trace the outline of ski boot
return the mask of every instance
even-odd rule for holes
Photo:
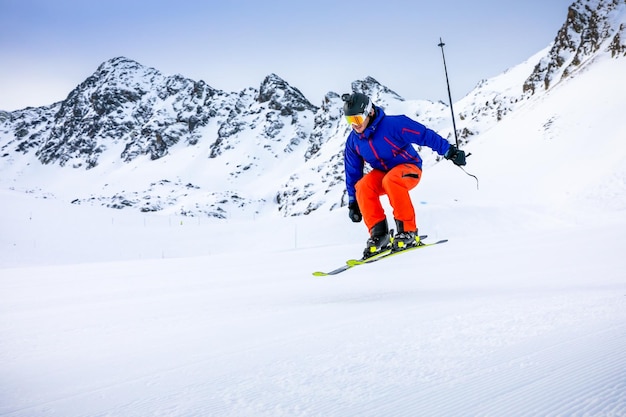
[[[393,237],[391,247],[392,252],[402,251],[403,250],[421,245],[420,238],[417,231],[404,231],[404,225],[402,221],[396,220],[396,224],[398,229],[398,233]]]
[[[369,258],[378,254],[391,248],[391,234],[388,229],[387,220],[385,219],[374,226],[370,231],[370,238],[367,240],[366,247],[363,253],[363,259]]]

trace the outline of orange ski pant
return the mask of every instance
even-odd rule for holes
[[[356,196],[365,224],[369,231],[378,223],[387,219],[379,196],[387,195],[393,210],[394,219],[402,221],[404,226],[404,231],[417,231],[414,207],[408,192],[420,182],[422,170],[413,164],[402,164],[386,172],[378,170],[372,170],[356,183]]]

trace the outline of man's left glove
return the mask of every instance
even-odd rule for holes
[[[350,202],[348,206],[349,210],[349,216],[352,221],[356,223],[360,222],[362,219],[362,215],[357,202],[353,201],[354,202]]]
[[[458,166],[462,166],[466,165],[466,156],[464,151],[463,150],[459,150],[455,145],[450,145],[449,149],[444,156],[446,159],[451,160],[454,164]]]

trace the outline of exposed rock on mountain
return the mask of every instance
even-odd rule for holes
[[[569,7],[565,23],[558,32],[553,45],[547,56],[543,57],[523,86],[524,92],[534,93],[538,89],[546,90],[559,81],[569,76],[587,63],[592,60],[597,52],[609,52],[612,57],[626,57],[626,23],[624,19],[624,10],[626,3],[622,0],[577,0]]]
[[[178,75],[167,77],[154,69],[145,67],[134,61],[119,57],[103,63],[94,74],[72,91],[56,113],[53,125],[37,154],[42,163],[57,163],[62,166],[71,161],[74,168],[84,165],[89,169],[97,165],[100,155],[109,148],[121,149],[120,156],[124,161],[130,161],[141,155],[148,155],[154,160],[163,157],[173,145],[183,140],[192,145],[199,140],[198,128],[206,124],[212,115],[205,103],[221,93],[202,82],[196,82]]]

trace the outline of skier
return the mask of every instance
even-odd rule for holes
[[[403,250],[420,244],[413,205],[409,193],[420,181],[422,173],[422,160],[413,145],[426,146],[459,166],[465,165],[465,153],[432,130],[404,115],[386,115],[383,109],[373,104],[369,97],[361,93],[343,94],[345,117],[352,130],[347,139],[344,154],[346,185],[349,201],[349,217],[354,222],[364,221],[370,235],[362,257],[367,258],[388,249],[395,251]],[[386,216],[379,197],[385,194],[389,197],[398,233],[392,237],[389,230]],[[372,170],[364,175],[365,161],[371,166]]]

